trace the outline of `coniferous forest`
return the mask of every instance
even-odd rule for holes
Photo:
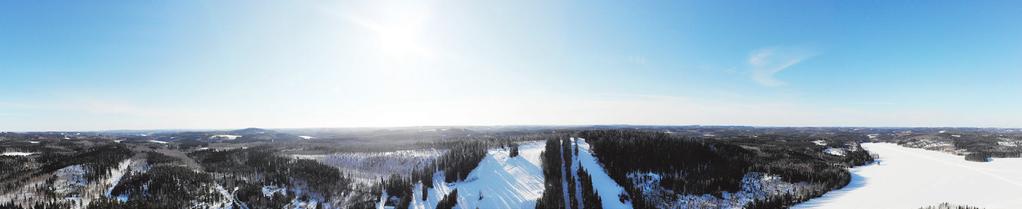
[[[488,129],[481,131],[466,129],[432,129],[428,131],[380,130],[353,135],[321,135],[302,137],[293,134],[317,134],[297,131],[292,134],[262,129],[204,132],[161,133],[152,135],[91,133],[74,138],[52,133],[3,133],[0,146],[6,154],[0,157],[0,190],[0,209],[53,208],[376,208],[381,206],[399,208],[433,208],[490,207],[487,202],[528,208],[585,209],[611,208],[607,204],[628,205],[634,208],[786,208],[843,187],[852,180],[848,168],[874,163],[877,156],[860,145],[866,142],[894,142],[906,146],[921,146],[925,137],[943,135],[898,135],[896,131],[865,129],[823,129],[720,127],[639,127],[594,126],[590,127],[550,128]],[[952,145],[970,149],[991,150],[985,142],[971,139]],[[1001,157],[972,151],[965,159],[981,161]],[[522,192],[535,192],[538,198],[521,202],[500,202],[521,197]],[[948,203],[923,208],[972,208]],[[504,190],[488,190],[503,184],[522,186]],[[1009,146],[992,151],[1002,153],[1014,152]],[[620,186],[621,191],[605,190],[608,184]],[[518,181],[534,177],[536,186],[528,187],[532,181]],[[247,138],[231,134],[254,134]],[[231,137],[251,141],[230,141]],[[390,147],[365,144],[392,144]]]

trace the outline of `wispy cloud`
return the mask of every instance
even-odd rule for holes
[[[779,47],[772,47],[755,50],[750,56],[747,61],[751,69],[751,79],[760,84],[766,86],[781,86],[787,83],[776,78],[775,75],[786,69],[799,63],[816,55],[816,53],[810,49],[798,47],[789,47],[785,48]]]

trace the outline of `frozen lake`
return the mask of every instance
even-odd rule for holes
[[[903,147],[889,143],[867,143],[861,145],[866,149],[881,156],[879,163],[852,169],[853,180],[847,187],[827,193],[822,197],[813,199],[792,208],[854,209],[871,208],[911,209],[946,202],[975,206],[990,209],[1007,209],[1022,208],[1022,198],[1018,198],[1022,191],[1022,159],[1010,158],[996,158],[991,162],[986,163],[966,161],[963,157],[935,151]]]

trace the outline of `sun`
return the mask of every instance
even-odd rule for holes
[[[428,7],[422,6],[411,6],[405,5],[395,7],[385,6],[386,9],[376,10],[371,15],[363,16],[352,15],[348,17],[349,21],[370,31],[374,40],[377,49],[384,55],[401,57],[429,55],[430,51],[426,45],[424,39],[426,32],[428,19],[430,18],[430,11]]]

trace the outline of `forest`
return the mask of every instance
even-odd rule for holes
[[[676,136],[660,132],[653,132],[618,130],[581,131],[578,136],[589,141],[594,152],[599,155],[599,159],[614,180],[625,186],[632,199],[634,208],[656,208],[672,204],[662,199],[645,198],[641,190],[628,175],[632,173],[655,173],[661,175],[660,186],[681,194],[711,194],[720,196],[722,192],[736,192],[740,189],[743,176],[750,172],[759,172],[782,177],[787,182],[805,182],[812,186],[807,189],[793,194],[776,195],[750,203],[749,208],[783,208],[821,195],[831,190],[842,187],[850,181],[850,175],[846,169],[851,166],[859,165],[872,161],[872,157],[862,149],[839,159],[823,155],[818,151],[812,151],[808,142],[788,142],[776,140],[743,139],[719,140]]]
[[[984,161],[1000,157],[1015,157],[1021,134],[997,129],[877,128],[787,128],[672,126],[589,126],[584,127],[470,128],[443,128],[360,130],[326,133],[321,130],[277,130],[257,129],[147,134],[119,133],[115,134],[87,133],[71,139],[67,133],[4,133],[0,145],[5,151],[30,154],[0,156],[0,190],[4,191],[0,208],[66,208],[79,205],[85,208],[172,208],[232,206],[236,208],[375,208],[382,201],[385,206],[403,208],[428,199],[439,208],[458,207],[461,196],[479,194],[476,201],[484,199],[481,192],[457,187],[459,183],[472,181],[470,174],[495,153],[505,153],[507,158],[523,161],[525,157],[532,157],[539,168],[536,189],[535,208],[604,208],[603,201],[627,203],[636,208],[681,208],[683,204],[737,205],[741,208],[786,208],[847,185],[851,179],[849,168],[869,164],[877,157],[863,149],[860,142],[892,142],[912,147],[958,151],[968,160]],[[358,166],[384,164],[389,160],[409,160],[411,165],[386,175],[369,178]],[[375,156],[343,168],[316,157],[337,154]],[[580,166],[580,144],[584,140],[590,152],[603,170],[595,171]],[[609,178],[624,190],[611,195],[601,194],[594,185],[594,178],[602,181]],[[69,174],[85,183],[64,188],[51,186],[69,182]],[[445,185],[453,190],[427,197],[436,185]],[[428,156],[419,158],[387,158],[394,153]],[[213,136],[238,133],[237,141]],[[63,198],[79,197],[89,201],[73,202]],[[746,195],[749,201],[736,199],[735,195]],[[372,146],[360,147],[365,143],[379,143]],[[496,198],[495,194],[486,193],[486,198]],[[754,190],[767,187],[779,190]],[[756,178],[777,179],[768,182]]]

